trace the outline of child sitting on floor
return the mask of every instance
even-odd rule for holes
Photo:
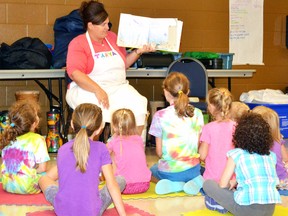
[[[226,166],[218,184],[215,180],[205,180],[203,187],[206,194],[205,199],[206,207],[211,210],[215,210],[225,214],[228,211],[235,215],[272,216],[275,208],[275,203],[281,203],[281,199],[276,187],[279,182],[276,171],[276,155],[270,151],[273,144],[273,139],[269,124],[257,113],[250,112],[242,116],[239,121],[233,137],[233,141],[235,148],[227,153],[228,160]],[[236,173],[236,181],[229,180]]]
[[[110,140],[107,144],[107,147],[111,155],[113,163],[113,167],[114,175],[119,175],[124,177],[126,181],[126,186],[122,194],[134,194],[146,192],[149,189],[151,177],[151,172],[147,165],[145,151],[143,142],[142,137],[137,134],[137,128],[134,113],[129,109],[122,108],[115,111],[112,116],[111,125],[111,130],[112,136]]]
[[[222,88],[214,88],[209,90],[207,98],[208,108],[208,112],[213,116],[213,121],[203,126],[201,137],[200,135],[200,142],[199,149],[200,159],[205,162],[205,170],[203,175],[204,179],[212,179],[216,181],[219,181],[225,167],[227,159],[226,154],[228,151],[234,148],[232,141],[232,137],[234,132],[236,123],[229,118],[230,111],[232,102],[232,95],[228,89]]]
[[[24,194],[36,194],[42,192],[37,182],[41,176],[46,170],[46,162],[50,160],[47,149],[46,143],[44,137],[36,133],[35,132],[39,124],[39,116],[40,107],[38,103],[31,100],[27,101],[25,100],[21,100],[14,103],[9,110],[8,116],[11,124],[5,128],[4,133],[0,135],[0,139],[1,147],[6,146],[2,151],[2,157],[3,161],[1,166],[2,172],[2,184],[4,190],[11,193]]]
[[[230,111],[228,115],[230,119],[236,122],[238,122],[242,115],[250,111],[250,109],[248,105],[242,102],[238,101],[233,101],[231,105],[231,107]]]
[[[47,171],[47,175],[43,176],[39,179],[39,184],[47,200],[53,205],[56,215],[76,215],[101,215],[113,201],[119,215],[126,215],[120,191],[124,190],[126,184],[124,178],[119,176],[114,177],[109,153],[104,143],[93,140],[101,131],[103,127],[102,114],[101,108],[93,104],[85,103],[77,106],[72,115],[71,125],[76,134],[75,138],[61,146],[58,152],[57,159],[57,165]],[[102,171],[106,180],[106,185],[101,189],[99,189],[99,174]]]
[[[156,137],[156,153],[160,159],[157,164],[153,165],[151,168],[153,181],[157,182],[155,190],[157,194],[165,194],[184,190],[185,193],[194,195],[198,193],[202,187],[203,182],[203,178],[200,174],[200,163],[198,151],[198,146],[199,136],[204,123],[202,111],[190,105],[188,96],[189,90],[189,81],[184,74],[177,72],[170,72],[163,82],[163,87],[165,98],[169,102],[170,106],[156,112],[153,117],[149,132],[152,135]]]
[[[279,117],[277,113],[273,110],[267,107],[263,106],[257,106],[252,109],[252,112],[260,114],[264,119],[270,125],[273,139],[273,145],[271,149],[271,151],[275,153],[277,157],[277,161],[276,168],[277,174],[280,181],[280,184],[278,185],[279,193],[282,195],[288,196],[288,174],[287,170],[285,166],[286,162],[288,165],[287,151],[284,145],[284,141],[280,132],[279,121]]]

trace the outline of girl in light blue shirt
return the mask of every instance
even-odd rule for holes
[[[205,199],[205,204],[208,209],[215,210],[224,213],[228,211],[235,215],[272,216],[274,211],[276,203],[281,203],[281,199],[276,187],[279,182],[276,171],[276,155],[270,151],[273,141],[270,127],[268,123],[263,119],[261,115],[254,113],[247,113],[241,117],[236,128],[233,138],[235,149],[231,150],[226,154],[228,158],[226,167],[218,185],[214,180],[208,180],[204,182],[203,188],[206,194]],[[231,177],[235,172],[236,176],[236,181],[230,181]]]

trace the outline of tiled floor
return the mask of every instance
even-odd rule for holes
[[[128,200],[130,201],[125,200],[125,202],[148,212],[155,215],[160,216],[176,216],[181,215],[181,213],[192,211],[205,208],[204,204],[204,200],[202,196],[198,196],[194,197],[186,197],[164,198],[153,199],[137,200]],[[43,207],[35,206],[10,206],[0,205],[0,216],[25,216],[26,212],[30,212],[42,210],[52,209],[52,207],[42,206]],[[147,161],[149,166],[153,165],[157,160],[155,153],[155,148],[147,147],[146,149]],[[288,197],[282,196],[282,205],[288,208]],[[51,157],[51,162],[49,162],[49,166],[55,164],[56,155],[54,153]],[[2,162],[1,159],[0,157],[0,162]]]

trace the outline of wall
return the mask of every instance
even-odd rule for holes
[[[223,0],[219,1],[211,0],[180,0],[176,1],[168,0],[103,0],[107,10],[110,15],[110,20],[113,24],[112,30],[117,32],[120,12],[151,17],[176,17],[184,22],[180,52],[191,51],[199,51],[228,52],[229,48],[228,33],[229,35],[229,0]],[[288,0],[264,0],[264,66],[249,65],[239,66],[233,66],[233,68],[256,69],[256,74],[251,78],[244,79],[238,78],[232,79],[232,93],[237,100],[241,93],[250,90],[268,88],[284,90],[288,83],[288,50],[285,46],[286,26],[286,15],[288,15]],[[5,42],[9,44],[20,38],[25,36],[38,37],[46,43],[54,43],[53,36],[53,25],[56,18],[67,14],[74,9],[78,8],[82,1],[70,0],[0,0],[0,43]],[[6,99],[0,101],[0,109],[6,109],[15,100],[14,95],[15,91],[21,89],[39,89],[35,85],[33,81],[0,81],[0,90],[2,97]],[[131,79],[130,82],[143,94],[150,100],[154,99],[157,100],[162,99],[161,80],[159,79],[148,80],[136,79]],[[227,87],[227,79],[216,79],[216,87]],[[48,103],[46,98],[42,96],[41,100],[45,112]],[[41,91],[42,95],[45,93]]]

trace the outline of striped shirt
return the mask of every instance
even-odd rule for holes
[[[238,148],[231,150],[227,153],[227,156],[232,158],[236,165],[235,171],[236,177],[238,184],[237,189],[234,194],[234,198],[236,202],[240,205],[263,204],[277,203],[281,203],[281,199],[279,193],[276,188],[276,186],[279,182],[276,171],[276,155],[272,152],[270,152],[270,155],[260,155],[255,153],[251,154],[248,151]]]

